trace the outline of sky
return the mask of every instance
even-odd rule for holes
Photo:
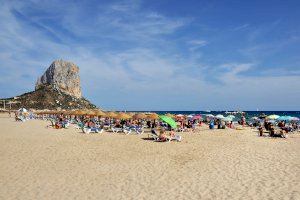
[[[248,1],[212,0],[208,1],[196,0],[177,1],[173,0],[139,0],[105,1],[89,0],[85,1],[69,0],[51,0],[47,1],[33,0],[20,1],[10,0],[0,0],[0,97],[11,97],[33,90],[37,78],[42,75],[54,60],[61,59],[75,63],[80,67],[81,84],[83,95],[102,109],[109,110],[141,110],[145,111],[156,110],[182,111],[191,110],[300,110],[300,0],[256,0]]]

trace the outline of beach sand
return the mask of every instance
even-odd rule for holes
[[[183,141],[163,143],[146,140],[148,134],[138,135],[127,135],[107,133],[95,134],[83,134],[78,130],[72,127],[63,131],[44,127],[50,123],[39,120],[33,120],[25,122],[15,122],[13,118],[8,118],[2,114],[0,120],[0,199],[143,199],[300,199],[300,134],[291,134],[288,139],[261,137],[257,137],[257,133],[253,129],[241,130],[208,130],[202,127],[197,133],[182,133]]]

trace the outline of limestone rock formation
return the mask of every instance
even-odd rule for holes
[[[56,89],[57,89],[69,95],[77,98],[81,98],[82,96],[80,85],[79,68],[78,66],[71,62],[69,62],[61,60],[55,60],[50,66],[43,75],[39,78],[38,79],[36,83],[35,90],[37,90],[41,88],[49,85]]]
[[[11,109],[16,110],[22,107],[29,109],[49,109],[53,110],[60,109],[64,109],[68,110],[73,109],[92,109],[97,107],[82,96],[80,86],[79,67],[72,63],[61,60],[58,60],[53,62],[43,75],[39,78],[36,84],[35,91],[30,92],[17,96],[9,98],[0,99],[1,102],[9,102]]]

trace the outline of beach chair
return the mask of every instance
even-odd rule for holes
[[[113,127],[111,129],[113,133],[116,133],[123,132],[123,128],[119,128]]]
[[[132,131],[133,130],[129,127],[124,127],[122,131],[126,134],[130,134]]]
[[[128,128],[131,129],[129,130],[136,132],[138,134],[143,134],[144,132],[143,127],[137,126],[132,126]]]
[[[150,133],[148,133],[148,138],[151,138],[156,141],[160,139],[159,138],[157,131],[156,133],[156,130],[152,129]]]
[[[47,125],[47,128],[51,127],[54,128],[55,126],[55,120],[51,119],[48,120],[51,122],[51,125]]]
[[[67,129],[70,125],[70,122],[63,122],[62,125],[62,127]]]
[[[173,140],[174,140],[178,142],[179,142],[183,139],[182,138],[180,135],[176,135],[172,137],[170,137],[171,142]]]
[[[104,130],[96,127],[88,128],[90,127],[83,127],[82,129],[83,133],[89,133],[87,134],[92,133],[102,133],[103,131]]]

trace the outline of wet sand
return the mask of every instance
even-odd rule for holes
[[[143,199],[300,199],[300,133],[289,135],[289,139],[258,137],[256,131],[249,128],[245,130],[208,130],[206,126],[201,128],[195,133],[182,133],[183,141],[163,143],[147,140],[147,133],[140,135],[126,135],[109,133],[93,134],[83,134],[73,127],[63,130],[47,129],[48,122],[37,120],[33,120],[25,122],[15,122],[13,119],[0,114],[0,199]]]

